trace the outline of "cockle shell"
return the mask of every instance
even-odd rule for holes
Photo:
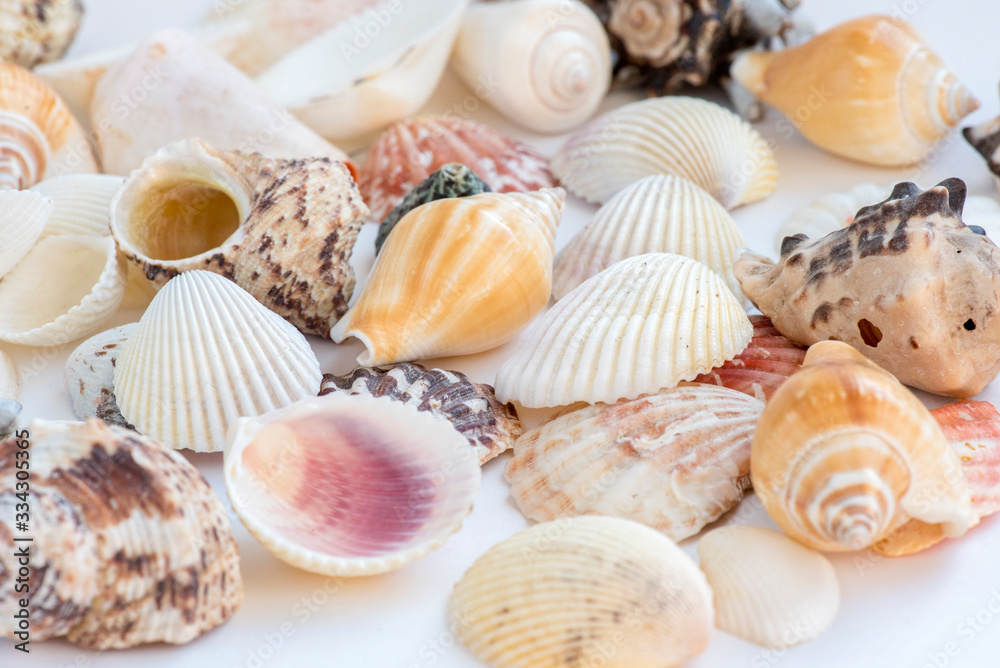
[[[0,349],[0,399],[18,399],[20,388],[20,382],[18,368],[6,352]]]
[[[499,402],[491,386],[473,382],[460,372],[437,369],[427,369],[419,364],[401,363],[385,368],[372,368],[362,367],[345,376],[324,375],[319,396],[340,392],[388,397],[447,419],[467,440],[474,450],[481,465],[511,448],[524,429],[513,406]]]
[[[690,97],[676,96],[635,102],[606,113],[571,136],[552,160],[552,171],[569,191],[590,202],[605,203],[616,193],[639,179],[656,174],[669,174],[686,178],[708,192],[728,209],[767,197],[775,190],[778,176],[776,160],[767,142],[744,121],[728,110],[714,103]]]
[[[0,8],[0,60],[30,69],[41,63],[57,60],[63,56],[75,37],[84,9],[80,0],[8,0]]]
[[[713,592],[717,628],[764,647],[782,649],[812,640],[826,630],[835,618],[840,605],[840,590],[834,567],[827,558],[775,531],[755,526],[731,525],[708,532],[697,544],[701,567]]]
[[[564,406],[578,401],[611,403],[668,388],[710,370],[737,355],[751,339],[753,329],[743,309],[719,276],[697,261],[672,254],[653,253],[622,260],[578,286],[533,323],[521,339],[520,350],[499,369],[495,385],[500,401],[515,400],[528,407]]]
[[[131,323],[99,333],[80,344],[68,358],[64,370],[64,384],[72,400],[75,414],[82,420],[96,417],[109,424],[135,430],[121,414],[114,391],[114,372],[123,344],[135,330],[137,323]]]
[[[170,144],[143,162],[143,167],[131,174],[111,202],[111,229],[122,253],[159,287],[185,270],[204,269],[226,276],[304,332],[325,336],[332,324],[345,312],[354,287],[354,272],[349,260],[358,233],[368,212],[346,166],[326,158],[276,160],[253,154],[218,150],[197,139]]]
[[[564,192],[557,188],[528,193],[488,193],[465,198],[439,200],[415,209],[401,220],[380,253],[359,299],[329,333],[338,344],[350,336],[362,340],[367,350],[358,357],[359,364],[369,366],[448,355],[470,354],[491,349],[512,339],[548,304],[551,282],[554,238],[564,203]]]
[[[243,596],[237,544],[222,504],[193,465],[155,440],[93,420],[83,423],[33,422],[29,427],[31,471],[31,593],[30,601],[31,641],[63,636],[81,647],[98,650],[127,648],[146,643],[185,644],[229,619],[241,605]],[[7,521],[0,523],[0,542],[8,547],[0,556],[0,611],[9,620],[19,607],[12,580],[18,571],[11,526]],[[0,442],[0,505],[5,517],[15,517],[15,455],[24,441],[13,438]],[[11,625],[4,625],[4,635],[11,637]]]
[[[169,143],[196,137],[217,148],[259,153],[273,159],[295,159],[325,157],[350,163],[345,154],[307,128],[272,100],[251,80],[195,38],[176,30],[160,31],[141,43],[130,57],[106,73],[98,84],[91,104],[91,122],[98,131],[96,135],[105,173],[127,175],[157,150]]]
[[[849,343],[908,385],[947,396],[968,397],[978,394],[1000,369],[1000,248],[965,225],[960,218],[966,190],[963,181],[949,179],[924,192],[911,183],[899,183],[886,201],[861,209],[851,225],[814,242],[802,236],[785,238],[779,263],[747,252],[736,261],[735,270],[746,294],[785,336],[806,345],[831,338]]]
[[[68,174],[42,181],[32,186],[30,190],[51,199],[53,203],[53,210],[46,223],[41,238],[63,234],[75,234],[101,236],[110,236],[110,204],[114,194],[125,180],[121,177],[101,174]]]
[[[139,430],[174,448],[188,448],[200,452],[213,452],[223,447],[227,430],[238,417],[259,415],[318,393],[322,376],[317,358],[303,335],[280,317],[265,308],[233,282],[207,271],[191,271],[174,278],[158,293],[122,347],[114,371],[114,390],[122,416]]]
[[[51,199],[38,193],[15,190],[0,190],[0,280],[12,270],[31,249],[40,237],[53,210],[53,203]]]
[[[516,534],[481,555],[456,585],[449,602],[449,621],[459,639],[483,662],[497,668],[569,668],[577,666],[602,666],[608,668],[664,668],[678,665],[707,649],[713,621],[712,595],[704,577],[693,562],[674,542],[645,525],[617,518],[587,516],[542,523]]]
[[[388,398],[337,393],[327,396],[310,398],[263,416],[241,420],[232,430],[226,449],[224,468],[226,487],[234,509],[251,533],[275,556],[298,568],[328,575],[355,576],[388,572],[421,558],[441,546],[469,514],[479,488],[481,474],[476,456],[463,437],[445,420]]]
[[[576,0],[529,0],[520,2],[474,3],[466,12],[451,59],[452,67],[469,88],[487,93],[484,97],[498,111],[515,123],[531,131],[543,133],[558,133],[570,130],[588,119],[604,98],[610,84],[611,60],[608,39],[599,20],[586,5]]]
[[[336,25],[289,53],[258,76],[255,81],[280,105],[288,109],[313,130],[348,150],[364,148],[373,139],[372,134],[419,111],[434,92],[447,64],[468,0],[436,0],[431,3],[384,0],[373,7]]]
[[[79,124],[57,94],[44,82],[27,70],[9,63],[0,63],[0,142],[5,147],[0,157],[0,188],[24,189],[45,178],[73,172],[93,173],[99,171],[89,141]]]
[[[941,527],[946,536],[960,536],[974,523],[969,487],[961,472],[961,463],[932,416],[918,399],[889,374],[848,345],[837,341],[823,341],[810,347],[802,369],[787,380],[766,405],[755,434],[751,454],[751,469],[754,490],[772,519],[793,538],[814,549],[829,551],[859,550],[873,545],[907,516]]]
[[[553,281],[553,297],[559,300],[584,281],[622,259],[651,252],[675,253],[700,261],[721,276],[732,293],[742,299],[742,289],[731,268],[739,248],[747,245],[730,214],[709,194],[687,179],[669,175],[658,175],[643,178],[626,187],[608,201],[556,257]]]
[[[404,196],[442,166],[454,162],[465,164],[497,192],[528,192],[555,186],[556,182],[548,170],[548,161],[531,147],[508,138],[486,125],[452,116],[435,116],[398,122],[387,129],[370,149],[359,171],[358,180],[362,195],[376,220],[381,220],[403,200]]]
[[[565,413],[520,437],[514,445],[514,456],[507,465],[506,476],[511,485],[511,494],[525,516],[540,522],[587,513],[622,517],[647,524],[677,542],[694,534],[737,504],[749,483],[750,449],[754,429],[765,404],[738,391],[705,385],[691,384],[611,405],[600,404]]]
[[[979,103],[909,24],[890,17],[875,15],[847,21],[796,47],[776,52],[752,51],[743,53],[734,60],[730,75],[758,97],[782,112],[814,144],[837,155],[879,166],[902,166],[921,161],[961,119],[979,107]]]

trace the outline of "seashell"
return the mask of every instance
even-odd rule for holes
[[[238,550],[225,510],[205,480],[191,463],[154,440],[92,419],[85,423],[35,422],[30,425],[32,565],[33,575],[29,610],[32,641],[64,636],[72,643],[91,650],[119,649],[157,642],[184,644],[228,620],[244,600]],[[0,507],[7,517],[15,517],[15,457],[20,439],[0,441]],[[10,619],[19,608],[11,584],[18,567],[14,548],[0,554],[0,570],[9,581],[0,590],[0,612]],[[0,523],[0,541],[12,546],[13,531],[7,523]],[[4,625],[3,635],[13,638],[11,626]]]
[[[302,333],[264,307],[234,283],[208,271],[191,271],[174,278],[158,293],[123,346],[114,369],[114,389],[122,416],[140,431],[174,448],[188,448],[200,452],[213,452],[222,448],[228,427],[239,417],[256,416],[318,393],[322,376],[317,359]]]
[[[114,391],[114,371],[123,345],[136,328],[138,323],[129,323],[100,333],[86,340],[71,353],[64,368],[64,384],[73,402],[74,413],[83,421],[94,416],[106,423],[132,430],[136,429],[121,414]]]
[[[325,374],[321,385],[320,396],[333,393],[363,394],[377,397],[384,396],[445,418],[463,435],[475,450],[479,463],[483,464],[511,448],[524,429],[513,406],[498,401],[491,386],[470,381],[466,375],[459,372],[439,369],[427,369],[419,364],[401,363],[385,368],[357,368],[350,375],[338,376]]]
[[[599,20],[586,5],[576,0],[529,0],[525,2],[476,3],[470,6],[463,20],[451,60],[452,67],[469,88],[486,92],[485,99],[499,112],[515,123],[533,132],[559,133],[571,130],[591,117],[607,93],[612,67],[608,39]]]
[[[20,392],[20,382],[18,368],[8,354],[0,349],[0,399],[17,399]]]
[[[48,237],[38,242],[0,282],[0,340],[16,344],[34,346],[58,346],[96,333],[118,308],[125,293],[126,269],[124,258],[119,257],[113,238],[69,234]]]
[[[30,72],[10,63],[0,63],[0,141],[5,146],[0,158],[0,188],[24,189],[45,178],[73,172],[93,173],[99,170],[86,135],[65,104],[51,88]]]
[[[448,355],[470,354],[492,349],[514,338],[547,304],[551,286],[553,242],[564,204],[563,189],[546,189],[532,193],[488,194],[441,200],[417,208],[403,218],[388,238],[359,299],[329,333],[336,343],[353,336],[361,340],[367,349],[358,358],[359,364],[369,366]]]
[[[109,210],[112,197],[125,180],[121,177],[99,174],[70,174],[41,181],[28,189],[52,200],[53,208],[41,235],[43,239],[54,235],[71,234],[102,236],[110,236]]]
[[[986,160],[988,168],[994,174],[994,185],[1000,193],[1000,153],[998,136],[1000,136],[1000,115],[992,120],[973,126],[963,128],[962,134],[971,146]]]
[[[18,420],[23,408],[19,402],[11,398],[0,398],[0,438],[6,438],[14,433],[18,424]]]
[[[884,537],[906,515],[931,524],[940,524],[946,536],[959,536],[973,524],[969,487],[961,473],[959,458],[924,405],[888,373],[843,342],[825,340],[810,347],[802,369],[787,380],[766,405],[755,434],[751,454],[751,470],[754,489],[772,519],[793,538],[810,547],[826,551],[862,550]]]
[[[156,33],[141,44],[129,58],[108,71],[97,84],[91,106],[91,123],[100,130],[96,137],[105,173],[125,175],[138,168],[146,158],[166,144],[195,137],[219,149],[261,153],[270,159],[293,159],[324,157],[349,163],[347,155],[308,129],[272,100],[251,80],[195,38],[174,29]],[[120,113],[123,100],[130,102],[128,114]]]
[[[401,3],[397,0],[385,0],[376,6],[348,19],[317,36],[289,53],[258,76],[255,81],[281,106],[287,108],[309,127],[328,139],[350,150],[363,148],[371,142],[374,133],[419,111],[432,95],[444,71],[468,0],[436,0],[432,3]]]
[[[522,531],[496,545],[476,560],[456,585],[449,602],[449,622],[459,639],[482,661],[497,668],[528,668],[568,666],[602,666],[608,668],[661,668],[678,665],[706,650],[713,623],[712,595],[703,574],[675,543],[649,527],[623,519],[587,516],[540,524]]]
[[[440,547],[469,514],[479,488],[481,475],[476,457],[463,437],[444,420],[388,398],[336,393],[330,396],[309,398],[281,410],[237,423],[227,443],[224,467],[225,484],[234,509],[249,531],[274,555],[297,568],[328,575],[347,576],[371,575],[398,569]]]
[[[693,183],[683,178],[669,175],[657,175],[643,178],[626,187],[608,201],[556,257],[553,281],[553,297],[558,300],[584,281],[624,258],[654,252],[673,253],[696,259],[721,276],[734,295],[742,299],[742,289],[731,268],[738,250],[747,244],[729,213],[711,196]]]
[[[708,532],[697,544],[701,567],[713,592],[717,628],[767,648],[783,649],[812,640],[824,632],[834,620],[840,605],[840,590],[834,567],[827,558],[775,531],[755,526],[731,525]]]
[[[750,342],[742,352],[709,372],[695,377],[694,382],[716,385],[739,391],[766,402],[783,383],[789,377],[800,369],[805,356],[805,347],[795,343],[782,335],[766,316],[750,315],[749,319],[753,327],[753,334]]]
[[[333,322],[345,313],[354,285],[354,272],[349,260],[358,233],[368,212],[345,165],[323,158],[276,160],[253,154],[218,150],[197,139],[165,146],[131,174],[111,202],[111,229],[122,253],[159,287],[180,273],[201,268],[230,278],[264,304],[304,332],[325,336]]]
[[[616,404],[589,406],[564,414],[521,436],[514,445],[514,456],[505,468],[512,496],[523,513],[532,520],[547,521],[562,517],[595,514],[627,518],[651,526],[676,541],[692,536],[738,503],[749,484],[750,449],[754,428],[764,406],[763,402],[731,389],[692,384]]]
[[[673,254],[653,253],[622,260],[583,283],[536,320],[522,337],[520,350],[500,367],[494,387],[501,401],[515,400],[527,407],[559,406],[579,401],[612,403],[620,399],[630,399],[667,388],[706,372],[738,354],[751,339],[752,327],[743,309],[719,277],[699,262]]]
[[[404,196],[442,166],[454,162],[465,164],[499,193],[528,192],[555,186],[555,180],[549,172],[547,160],[532,148],[514,141],[485,125],[451,116],[419,117],[393,124],[373,145],[359,171],[358,180],[362,195],[372,212],[372,219],[381,220],[403,200]]]
[[[12,2],[5,2],[0,10],[0,61],[8,62],[29,69],[39,64],[56,60],[62,57],[72,43],[78,29],[83,12],[83,6],[80,0],[16,0]]]
[[[783,112],[807,139],[826,151],[861,162],[881,166],[904,166],[924,159],[960,120],[979,107],[979,103],[955,77],[912,26],[893,17],[876,15],[850,20],[816,36],[799,46],[775,52],[753,51],[736,56],[729,74],[763,101]]]
[[[783,334],[794,341],[808,345],[825,339],[846,341],[908,385],[947,396],[969,397],[978,393],[1000,370],[1000,320],[993,315],[1000,307],[1000,248],[968,227],[960,219],[966,189],[962,180],[948,179],[924,192],[911,183],[899,183],[886,201],[861,209],[851,226],[814,242],[800,236],[786,238],[779,263],[747,252],[738,259],[734,268],[746,294]]]
[[[9,273],[33,247],[39,238],[53,210],[53,200],[38,193],[15,190],[0,190],[0,278]]]
[[[404,198],[386,217],[380,225],[376,239],[376,255],[380,253],[386,238],[404,216],[417,207],[430,202],[448,198],[470,196],[492,191],[488,184],[482,180],[466,166],[458,163],[448,163],[429,176],[408,194]]]
[[[625,187],[645,177],[658,174],[670,174],[688,179],[709,193],[728,209],[768,197],[777,185],[777,163],[767,142],[743,120],[717,104],[695,98],[676,96],[634,102],[604,114],[571,136],[552,160],[552,170],[568,190],[589,202],[604,203]]]

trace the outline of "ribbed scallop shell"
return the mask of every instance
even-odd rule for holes
[[[427,369],[417,364],[401,363],[385,368],[359,368],[345,376],[324,375],[319,396],[339,392],[377,396],[385,396],[447,419],[467,440],[475,450],[480,465],[511,448],[524,429],[513,406],[499,402],[491,386],[470,381],[464,373],[439,369]]]
[[[729,213],[710,195],[687,179],[668,175],[657,175],[644,178],[628,186],[610,199],[556,257],[553,281],[553,297],[558,300],[584,281],[615,263],[628,257],[655,252],[673,253],[691,258],[703,263],[722,277],[732,293],[742,299],[742,289],[733,272],[732,266],[739,249],[747,244]]]
[[[751,456],[753,487],[773,520],[792,537],[806,545],[824,551],[862,550],[879,540],[906,515],[931,524],[941,524],[946,535],[959,536],[974,522],[968,485],[962,475],[960,461],[936,422],[920,401],[889,374],[843,342],[827,341],[812,345],[801,370],[784,383],[767,404],[755,434]]]
[[[310,398],[258,418],[243,419],[232,431],[226,449],[224,471],[227,490],[235,511],[252,534],[277,557],[298,568],[328,575],[347,576],[370,575],[394,570],[423,557],[443,544],[470,512],[479,487],[481,475],[476,454],[447,421],[385,397],[335,394]]]
[[[14,190],[0,190],[0,278],[4,277],[29,252],[41,235],[53,211],[53,200],[37,193]]]
[[[18,368],[8,354],[0,349],[0,399],[17,399],[19,395],[20,383]]]
[[[540,524],[520,532],[493,547],[475,561],[455,587],[449,603],[449,624],[461,641],[483,662],[497,668],[550,668],[588,666],[611,668],[662,668],[676,666],[706,650],[713,623],[712,594],[696,564],[670,540],[649,527],[619,518],[579,517]]]
[[[744,310],[720,278],[699,262],[673,254],[655,253],[622,260],[580,285],[534,322],[520,341],[520,350],[500,367],[495,384],[498,397],[503,401],[515,400],[528,407],[559,406],[581,401],[609,403],[659,391],[714,368],[739,353],[751,339],[752,327]]]
[[[72,42],[77,32],[84,9],[80,0],[6,0],[0,8],[0,60],[30,69],[40,64],[61,58]]]
[[[29,610],[31,642],[62,636],[82,647],[95,650],[127,648],[147,643],[185,644],[229,619],[241,605],[243,596],[238,549],[224,508],[198,470],[183,457],[154,440],[93,420],[83,423],[35,422],[29,425],[31,473],[31,543],[17,543],[30,546],[32,573]],[[11,526],[8,520],[0,524],[0,542],[9,547],[0,553],[0,613],[10,620],[19,606],[13,580],[18,568]],[[6,517],[14,518],[16,509],[15,478],[19,438],[0,442],[0,508]],[[3,635],[11,637],[11,625],[3,625]]]
[[[548,161],[531,147],[508,138],[488,126],[455,116],[428,116],[395,123],[384,132],[370,149],[358,173],[358,181],[363,198],[371,210],[372,219],[381,220],[411,191],[435,171],[446,164],[456,162],[466,165],[498,193],[527,192],[555,186],[556,182],[548,169]]]
[[[623,188],[644,177],[659,174],[669,174],[686,178],[709,193],[728,209],[767,197],[774,191],[778,179],[777,164],[769,144],[742,119],[719,105],[696,98],[673,96],[635,102],[606,113],[573,135],[551,161],[552,171],[569,191],[590,202],[604,203]]]
[[[114,372],[123,344],[135,330],[137,323],[131,323],[102,332],[86,340],[71,353],[64,368],[64,384],[72,400],[75,414],[83,421],[94,416],[107,423],[130,429],[135,428],[123,418],[117,404],[114,388]]]
[[[175,448],[188,448],[200,452],[212,452],[222,449],[228,428],[239,417],[259,415],[318,393],[322,376],[317,358],[303,335],[232,282],[212,272],[191,271],[176,277],[160,290],[121,349],[114,373],[114,389],[123,417],[141,431]]]
[[[827,629],[837,614],[840,602],[840,590],[834,567],[827,558],[778,532],[755,526],[731,525],[708,532],[697,544],[701,567],[713,592],[717,628],[764,647],[781,649],[811,641]]]
[[[366,347],[357,362],[368,366],[440,356],[467,354],[488,350],[513,338],[547,305],[551,288],[553,242],[565,199],[562,189],[545,189],[534,193],[483,194],[465,198],[439,200],[415,209],[402,219],[389,237],[377,259],[360,298],[330,332],[331,338],[338,343],[351,336],[360,339]]]
[[[525,516],[540,522],[587,513],[621,517],[647,524],[676,541],[692,536],[738,503],[749,482],[751,440],[764,403],[737,391],[693,383],[637,399],[586,407],[560,416],[522,435],[514,445],[514,456],[507,465],[506,476],[511,485],[511,494]]]
[[[111,234],[109,221],[111,200],[124,181],[122,177],[100,174],[70,174],[40,181],[29,189],[51,199],[54,206],[41,238],[62,234],[77,234],[101,236],[107,236]]]

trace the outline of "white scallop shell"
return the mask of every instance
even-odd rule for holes
[[[735,356],[749,344],[754,329],[741,305],[719,276],[699,262],[673,254],[652,253],[623,260],[584,282],[534,322],[520,339],[521,349],[500,368],[494,385],[500,401],[515,400],[528,407],[558,406],[579,401],[612,403],[623,398],[633,398],[687,381]]]
[[[492,547],[473,564],[456,585],[449,603],[450,626],[459,638],[483,662],[497,668],[543,668],[598,666],[605,668],[663,668],[675,666],[704,651],[711,635],[713,613],[710,588],[692,560],[671,540],[647,526],[617,518],[586,516],[538,524]]]
[[[258,303],[248,292],[218,274],[199,270],[184,273],[170,281],[159,291],[121,351],[114,373],[114,387],[122,415],[140,431],[176,448],[189,448],[203,453],[222,449],[228,427],[239,417],[259,415],[318,393],[322,377],[318,361],[305,337],[290,324]]]
[[[723,278],[728,288],[747,305],[740,284],[733,271],[733,265],[738,249],[747,245],[730,214],[709,194],[687,179],[670,175],[657,175],[644,178],[628,186],[610,199],[556,257],[553,279],[553,297],[558,300],[584,281],[615,263],[628,257],[655,252],[673,253],[691,258],[703,263]]]
[[[312,397],[259,417],[240,420],[231,433],[225,450],[224,477],[234,510],[253,535],[274,555],[294,566],[317,573],[342,576],[369,575],[393,570],[420,558],[444,544],[471,511],[482,478],[476,453],[447,420],[386,397],[336,393],[321,397]]]
[[[99,174],[70,174],[44,180],[31,187],[31,191],[39,193],[51,199],[54,207],[40,238],[63,234],[79,234],[101,236],[110,236],[110,205],[112,197],[124,181],[123,177]]]
[[[732,112],[714,103],[690,97],[668,96],[635,102],[606,113],[572,136],[551,161],[552,171],[567,189],[587,201],[603,203],[624,187],[644,177],[656,174],[671,174],[687,178],[707,191],[728,209],[767,197],[774,191],[778,179],[777,165],[772,150],[760,134]]]
[[[19,395],[20,384],[18,368],[8,354],[0,349],[0,399],[17,399]]]
[[[22,190],[0,190],[0,278],[6,275],[30,250],[39,238],[53,210],[53,203],[51,199],[40,194]]]
[[[813,639],[827,629],[837,614],[840,601],[840,590],[834,567],[826,557],[776,531],[755,526],[731,525],[707,533],[697,544],[700,563],[714,594],[717,628],[764,647],[779,649],[797,645]]]

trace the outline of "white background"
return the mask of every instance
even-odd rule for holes
[[[314,666],[410,668],[454,668],[480,665],[474,657],[456,644],[446,626],[445,605],[452,586],[480,553],[528,524],[508,497],[503,457],[484,466],[484,485],[472,516],[443,549],[391,575],[340,581],[299,571],[270,556],[233,517],[245,586],[245,604],[231,621],[182,648],[162,645],[108,653],[84,652],[63,641],[33,643],[30,658],[14,651],[9,641],[0,640],[0,666],[19,665],[127,668],[150,666],[307,668]],[[989,609],[1000,610],[1000,520],[989,518],[964,538],[897,561],[860,554],[833,556],[842,588],[842,607],[832,627],[817,640],[785,652],[770,652],[716,631],[707,653],[687,664],[694,667],[951,666],[978,668],[1000,665],[1000,616]],[[970,194],[995,195],[984,161],[954,132],[925,166],[900,170],[871,169],[826,154],[796,136],[788,140],[777,132],[777,112],[757,127],[776,142],[781,179],[777,193],[766,201],[735,211],[734,216],[753,250],[772,255],[774,232],[790,213],[822,194],[846,190],[857,183],[913,180],[924,189],[951,175],[966,180]],[[982,102],[982,107],[965,124],[982,122],[998,114],[997,84],[1000,77],[1000,3],[984,0],[805,0],[804,12],[821,29],[866,13],[885,12],[909,19]],[[139,39],[161,27],[189,27],[213,9],[212,0],[86,0],[88,15],[71,53],[78,54]],[[22,397],[27,417],[72,419],[71,403],[62,383],[62,366],[72,344],[57,352],[11,349],[25,376]],[[431,364],[468,372],[477,381],[492,382],[495,369],[519,344],[515,341],[499,350],[473,357],[436,360]],[[325,372],[345,373],[351,369],[360,345],[338,346],[312,338]],[[484,106],[472,115],[552,154],[561,143],[560,137],[536,137],[515,129]],[[369,224],[360,237],[354,259],[360,288],[372,262],[375,227]],[[469,96],[448,75],[430,106],[432,111],[449,111]],[[563,246],[595,208],[572,200],[556,243]],[[229,507],[220,479],[221,455],[190,455]],[[770,525],[752,497],[725,520]],[[137,320],[139,311],[120,312],[109,326]],[[979,398],[1000,400],[996,381]],[[524,421],[535,425],[544,412],[523,411]],[[606,102],[608,108],[631,98],[619,93]],[[693,556],[695,539],[682,543]],[[924,396],[930,406],[943,400]]]

